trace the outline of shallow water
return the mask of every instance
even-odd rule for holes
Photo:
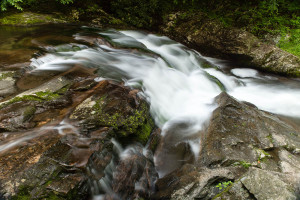
[[[14,28],[0,28],[1,35],[0,50],[0,69],[8,68],[13,64],[21,62],[29,62],[25,70],[37,76],[46,72],[55,74],[63,72],[77,66],[96,69],[98,76],[95,80],[100,81],[106,79],[111,79],[125,82],[129,87],[141,89],[141,94],[149,102],[152,116],[155,120],[157,126],[162,129],[162,136],[170,138],[173,146],[182,143],[189,144],[196,159],[199,151],[200,137],[201,131],[208,121],[215,107],[214,98],[224,90],[237,99],[253,103],[260,109],[292,118],[295,122],[299,122],[300,116],[300,80],[285,78],[259,72],[253,69],[238,68],[232,63],[212,58],[205,57],[193,50],[166,37],[137,31],[124,31],[92,29],[87,27],[67,27],[59,26],[54,27]],[[156,167],[161,177],[173,170],[178,165],[170,160],[169,165],[160,164],[159,160],[170,159],[177,159],[177,154],[171,155],[167,153],[155,156]],[[0,146],[0,150],[27,139],[18,138],[18,140]],[[23,55],[18,58],[18,52]],[[14,54],[13,58],[6,56]]]

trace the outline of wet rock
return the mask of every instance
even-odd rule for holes
[[[153,199],[226,199],[230,200],[237,199],[296,199],[300,197],[299,189],[300,183],[299,155],[295,151],[300,148],[299,126],[286,119],[284,120],[277,115],[260,110],[254,106],[245,102],[240,102],[225,93],[221,93],[215,100],[218,106],[212,114],[208,128],[201,134],[200,151],[199,156],[195,163],[187,164],[159,179],[156,184],[158,190]]]
[[[239,181],[237,181],[232,184],[230,188],[225,188],[228,189],[224,191],[213,197],[213,199],[218,200],[232,200],[236,199],[247,200],[256,200],[256,199],[253,194],[249,193],[249,192],[245,186]]]
[[[70,119],[80,121],[80,126],[82,131],[87,132],[94,130],[100,127],[112,127],[114,132],[114,136],[120,138],[123,143],[129,138],[137,138],[141,143],[146,143],[151,132],[154,126],[153,120],[151,118],[149,112],[149,107],[145,101],[138,97],[136,93],[132,92],[127,88],[108,81],[101,81],[96,87],[94,94],[85,100],[75,108],[74,112],[71,113]]]
[[[45,119],[40,116],[44,114],[43,113],[47,112],[48,117],[56,118],[60,110],[58,110],[71,104],[71,100],[68,94],[66,88],[72,82],[64,77],[59,77],[49,81],[34,89],[28,90],[0,103],[0,128],[6,131],[12,131],[23,130],[35,127],[39,123]]]
[[[274,199],[283,200],[288,199],[295,200],[298,198],[297,197],[295,193],[295,187],[291,187],[288,182],[285,182],[274,173],[262,170],[255,168],[251,168],[241,180],[241,181],[250,193],[254,195],[256,199],[260,200],[267,199]],[[298,173],[298,177],[299,179],[299,175]]]
[[[3,97],[5,97],[14,94],[16,91],[15,82],[16,84],[16,79],[14,77],[16,72],[12,71],[7,71],[5,72],[0,72],[0,98]]]
[[[230,27],[226,27],[220,22],[215,20],[209,19],[209,17],[202,13],[198,13],[187,17],[182,17],[180,12],[175,14],[172,14],[161,29],[163,32],[178,41],[183,42],[192,47],[197,49],[201,52],[211,56],[215,56],[236,61],[245,66],[253,66],[262,70],[286,75],[296,77],[300,77],[300,58],[282,50],[274,45],[263,43],[253,35],[245,31]]]
[[[278,154],[280,160],[279,165],[281,171],[285,173],[300,173],[300,157],[295,155],[294,155],[286,150],[285,149],[281,149],[278,153]]]
[[[171,122],[172,126],[166,127],[163,131],[163,135],[160,140],[160,142],[155,152],[155,162],[157,166],[157,170],[159,171],[159,176],[161,177],[179,168],[187,163],[194,163],[195,159],[199,152],[196,150],[200,142],[199,138],[202,132],[192,132],[190,128],[193,122],[189,119],[178,119],[180,120],[175,120]]]
[[[221,93],[216,99],[216,101],[220,106],[214,111],[210,121],[210,124],[206,132],[202,137],[202,145],[198,163],[202,166],[208,166],[212,167],[221,166],[229,166],[237,162],[242,163],[249,163],[252,165],[259,165],[263,163],[269,163],[268,167],[276,171],[280,171],[277,164],[278,153],[277,149],[287,148],[288,147],[292,150],[300,146],[300,137],[295,136],[299,134],[299,128],[281,120],[278,116],[260,110],[247,104],[239,102],[225,93]],[[291,135],[290,133],[295,133],[295,135]],[[273,160],[270,162],[266,162],[269,160]]]
[[[21,183],[25,182],[25,178],[21,178],[23,173],[25,172],[38,162],[43,153],[53,146],[54,144],[58,142],[61,136],[53,131],[51,130],[33,130],[28,132],[11,134],[1,134],[0,155],[0,167],[1,171],[0,184],[0,193],[7,198],[16,194],[16,189]]]
[[[155,153],[162,139],[161,130],[160,128],[156,128],[151,134],[148,141],[147,145],[147,149],[153,151],[151,152]]]
[[[120,155],[120,161],[113,174],[112,189],[115,195],[122,199],[133,199],[140,198],[149,199],[151,195],[155,190],[155,182],[158,177],[158,175],[155,169],[152,153],[146,150],[140,145],[136,145],[128,148]]]
[[[93,137],[87,137],[79,135],[75,129],[66,130],[73,125],[62,124],[56,128],[36,130],[36,138],[28,138],[21,151],[20,147],[15,147],[15,153],[11,149],[1,156],[0,163],[4,166],[3,170],[10,169],[1,176],[0,188],[4,188],[0,192],[5,198],[19,199],[23,198],[34,199],[49,199],[53,198],[60,199],[88,199],[92,192],[89,188],[89,184],[88,180],[92,177],[90,172],[94,172],[97,169],[101,169],[102,176],[98,176],[96,180],[99,180],[104,175],[104,170],[111,161],[112,157],[112,144],[107,136],[107,130],[99,130],[98,133],[92,133]],[[96,157],[102,157],[95,162]],[[13,158],[22,158],[18,161]],[[63,133],[68,135],[63,136]]]
[[[6,199],[88,199],[94,194],[103,194],[107,192],[101,183],[113,178],[108,172],[119,163],[119,156],[110,138],[118,136],[123,142],[135,140],[145,142],[152,131],[154,124],[149,114],[149,108],[146,102],[137,96],[138,91],[132,91],[119,84],[106,81],[98,83],[94,81],[93,71],[83,71],[78,67],[38,86],[21,93],[0,103],[0,163],[2,174],[0,178],[0,196]],[[118,171],[120,175],[114,184],[117,193],[122,194],[125,190],[118,186],[119,180],[126,181],[121,177],[131,174],[136,167],[145,172],[136,176],[132,173],[133,181],[138,181],[142,189],[135,193],[141,196],[150,196],[149,188],[153,188],[156,175],[151,154],[143,155],[140,147],[136,158],[121,163]],[[42,125],[42,129],[33,128]],[[124,170],[121,166],[127,167],[128,171]],[[137,189],[134,184],[133,190]],[[70,124],[68,118],[72,119]]]
[[[156,184],[158,191],[153,197],[155,199],[175,199],[179,200],[198,199],[210,199],[223,190],[216,186],[222,182],[233,180],[243,170],[238,168],[223,168],[213,169],[201,168],[194,166],[190,164],[186,164],[179,170],[177,170],[166,176],[158,180]]]

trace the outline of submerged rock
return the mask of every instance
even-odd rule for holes
[[[121,199],[136,199],[140,198],[149,199],[155,190],[155,182],[158,177],[154,164],[153,160],[153,156],[151,152],[144,149],[141,145],[136,145],[127,148],[120,156],[120,161],[113,174],[112,187],[113,192]]]
[[[169,16],[169,18],[161,29],[163,32],[176,40],[183,42],[205,54],[222,58],[236,61],[243,66],[253,66],[261,70],[296,77],[300,77],[300,58],[282,50],[274,45],[263,43],[256,37],[250,33],[236,28],[226,27],[220,22],[215,20],[209,19],[209,17],[202,13],[200,13],[188,16],[182,16],[178,13]]]

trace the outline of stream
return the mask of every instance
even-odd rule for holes
[[[103,30],[89,27],[57,26],[39,26],[35,27],[0,27],[0,71],[23,63],[26,73],[33,74],[37,77],[42,73],[41,80],[47,74],[55,76],[79,66],[98,74],[94,81],[111,80],[122,83],[131,88],[140,90],[139,95],[147,100],[150,106],[150,111],[157,127],[161,128],[161,134],[164,138],[168,137],[173,144],[186,143],[192,151],[196,160],[199,153],[201,132],[206,128],[213,111],[217,106],[214,102],[215,97],[224,91],[238,100],[250,102],[262,110],[277,114],[290,119],[296,123],[300,124],[300,80],[287,78],[258,71],[254,69],[236,67],[234,63],[223,60],[203,56],[198,52],[172,40],[166,37],[140,31],[122,30]],[[163,177],[181,165],[177,154],[162,150],[160,154],[155,154],[154,161],[159,177]],[[0,143],[0,152],[21,144],[39,134],[35,131],[9,141]],[[39,85],[41,81],[34,81],[29,85],[22,83],[18,92],[22,92]],[[126,158],[126,153],[134,150],[120,147],[117,141],[113,141],[120,155]],[[95,199],[101,199],[100,190],[94,189]],[[57,127],[45,126],[43,130]],[[105,187],[104,191],[109,192],[109,186]],[[77,129],[67,124],[67,128]],[[61,126],[66,124],[62,121]]]

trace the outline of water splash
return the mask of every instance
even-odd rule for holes
[[[21,133],[17,132],[16,136],[15,137],[13,132],[8,134],[4,133],[1,134],[5,136],[10,136],[10,138],[6,138],[3,142],[0,142],[0,154],[4,153],[7,151],[17,147],[25,145],[29,141],[47,134],[50,132],[53,134],[57,133],[61,135],[66,135],[71,134],[79,136],[80,135],[77,129],[77,128],[65,121],[61,121],[58,125],[50,125],[44,126],[40,128],[36,128],[36,129]]]

